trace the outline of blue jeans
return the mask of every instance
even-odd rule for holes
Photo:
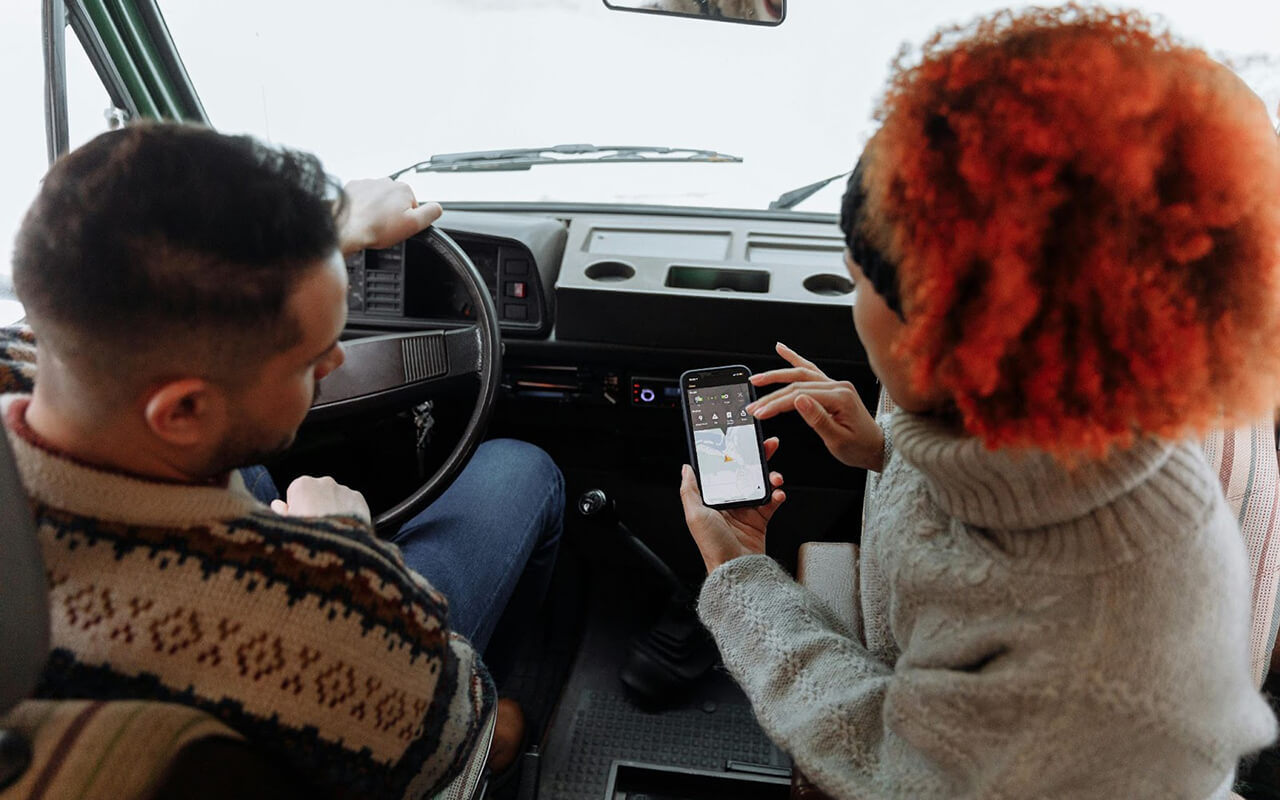
[[[405,524],[390,540],[400,548],[407,565],[423,576],[449,600],[450,628],[468,638],[480,652],[499,683],[511,664],[523,633],[532,626],[551,579],[563,523],[564,489],[562,474],[549,456],[537,446],[511,439],[484,441],[451,486],[425,510]],[[280,496],[266,468],[255,466],[241,470],[247,487],[260,500],[267,503]]]

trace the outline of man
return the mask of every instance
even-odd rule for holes
[[[13,278],[39,348],[39,378],[29,362],[32,340],[8,338],[0,352],[0,390],[32,389],[0,397],[0,411],[36,514],[51,590],[53,652],[38,693],[48,697],[151,698],[186,703],[210,711],[317,783],[357,796],[422,797],[442,787],[464,764],[495,701],[493,682],[479,658],[505,608],[534,610],[546,588],[560,532],[564,488],[559,473],[542,450],[515,441],[486,442],[450,490],[387,545],[375,537],[364,497],[328,478],[299,478],[269,508],[249,493],[237,469],[289,447],[323,377],[341,365],[346,306],[345,252],[393,244],[423,229],[441,214],[438,204],[417,205],[407,187],[387,181],[356,182],[347,195],[330,181],[315,158],[185,125],[140,125],[104,134],[54,164],[19,232]],[[264,501],[275,496],[269,478],[254,489]]]

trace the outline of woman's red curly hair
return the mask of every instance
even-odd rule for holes
[[[966,430],[992,447],[1031,446],[1058,454],[1099,454],[1142,433],[1175,439],[1270,412],[1280,395],[1280,146],[1261,101],[1223,65],[1155,30],[1140,15],[1073,6],[1000,14],[934,34],[914,66],[897,68],[877,115],[882,125],[868,147],[866,236],[896,262],[907,328],[895,344],[917,388],[940,390],[954,405]]]

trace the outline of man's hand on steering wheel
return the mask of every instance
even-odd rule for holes
[[[440,204],[433,202],[419,204],[410,186],[387,178],[354,180],[346,184],[347,204],[344,214],[339,220],[339,247],[344,256],[365,249],[378,249],[391,247],[427,228],[443,214]]]

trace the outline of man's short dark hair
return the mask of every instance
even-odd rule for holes
[[[333,253],[338,243],[335,214],[343,201],[342,191],[313,155],[267,146],[248,136],[229,136],[198,126],[148,123],[102,134],[54,164],[19,231],[14,256],[14,286],[41,341],[70,358],[104,368],[129,368],[126,361],[155,364],[155,356],[195,358],[193,371],[208,370],[220,378],[291,344],[301,336],[297,321],[284,311],[297,280]]]

